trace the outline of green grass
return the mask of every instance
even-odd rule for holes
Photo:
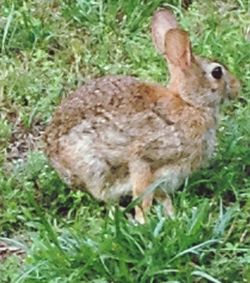
[[[249,0],[208,1],[194,1],[187,11],[181,8],[181,1],[142,0],[36,1],[2,0],[0,14],[0,203],[0,241],[24,246],[28,254],[23,258],[12,254],[0,262],[0,283],[17,282],[63,282],[67,283],[90,282],[96,283],[113,282],[222,282],[239,283],[250,282],[250,106],[250,89]],[[42,151],[30,149],[26,154],[24,149],[14,142],[21,141],[25,143],[27,136],[33,136],[47,124],[55,108],[63,97],[89,79],[106,74],[129,74],[148,80],[166,83],[167,73],[164,60],[155,51],[151,42],[149,28],[150,18],[154,10],[161,5],[173,7],[181,24],[190,33],[195,51],[200,54],[217,59],[229,67],[242,82],[242,91],[239,99],[223,106],[218,134],[219,138],[217,154],[208,167],[193,175],[173,197],[176,214],[174,219],[163,218],[162,207],[155,205],[146,225],[135,225],[114,205],[102,206],[84,192],[70,190],[58,177],[49,165]],[[8,153],[12,147],[17,147],[22,158],[9,160]]]

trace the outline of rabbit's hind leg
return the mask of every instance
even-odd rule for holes
[[[170,197],[169,194],[171,194],[177,190],[185,180],[188,175],[189,177],[191,170],[189,164],[183,160],[183,164],[186,164],[186,166],[175,165],[169,166],[171,165],[167,165],[163,166],[154,172],[154,174],[153,179],[156,180],[161,178],[163,180],[162,187],[161,189],[156,190],[154,194],[154,198],[161,203],[162,203],[166,216],[171,217],[175,216],[174,215],[174,208]]]
[[[92,196],[98,200],[102,201],[106,201],[106,195],[105,188],[106,178],[110,169],[109,165],[103,157],[93,146],[94,142],[91,136],[83,135],[77,135],[74,132],[61,138],[60,142],[60,151],[58,154],[59,164],[63,165],[63,168],[59,168],[59,172],[67,172],[67,177],[70,181],[71,185],[87,190]]]
[[[152,180],[152,175],[151,171],[150,166],[148,163],[143,160],[139,159],[135,159],[129,163],[130,179],[131,179],[133,199],[134,197],[134,199],[141,196],[143,194],[150,184]],[[145,223],[145,215],[147,211],[148,211],[152,204],[153,197],[152,193],[143,197],[141,204],[135,207],[135,220],[139,222],[141,224]]]

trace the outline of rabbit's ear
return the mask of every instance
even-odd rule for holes
[[[151,26],[152,39],[156,48],[160,54],[164,54],[165,52],[165,36],[167,32],[171,29],[177,28],[178,26],[175,16],[169,11],[165,9],[161,9],[157,11],[156,11],[153,16]]]
[[[178,28],[176,28],[168,31],[165,36],[165,55],[168,60],[169,63],[184,70],[191,65],[192,57],[191,45],[189,39],[188,33]]]

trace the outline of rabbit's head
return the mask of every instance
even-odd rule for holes
[[[225,98],[232,98],[238,95],[240,87],[239,81],[222,65],[204,58],[194,55],[192,51],[188,33],[180,28],[178,26],[175,16],[167,10],[159,10],[154,13],[151,27],[152,29],[152,36],[156,49],[164,56],[168,63],[170,75],[170,81],[168,87],[171,91],[179,94],[186,102],[196,106],[202,106],[215,107]]]

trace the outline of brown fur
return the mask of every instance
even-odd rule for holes
[[[217,124],[218,108],[224,93],[229,90],[232,95],[238,91],[238,81],[223,68],[224,76],[221,80],[214,79],[211,75],[211,71],[216,64],[192,55],[188,34],[178,28],[174,17],[169,11],[161,10],[153,16],[152,32],[154,41],[157,48],[166,58],[169,64],[171,78],[167,88],[162,86],[141,81],[135,78],[127,76],[107,76],[91,81],[63,100],[46,131],[44,137],[47,154],[55,168],[69,185],[84,188],[99,200],[108,201],[127,194],[132,194],[134,198],[143,194],[150,184],[163,177],[165,181],[165,192],[157,190],[143,198],[141,206],[136,207],[136,218],[139,222],[144,223],[144,214],[151,205],[153,198],[161,201],[165,207],[166,213],[172,215],[173,209],[168,193],[177,189],[192,172],[203,166],[212,155],[214,151],[216,139],[215,133]]]

